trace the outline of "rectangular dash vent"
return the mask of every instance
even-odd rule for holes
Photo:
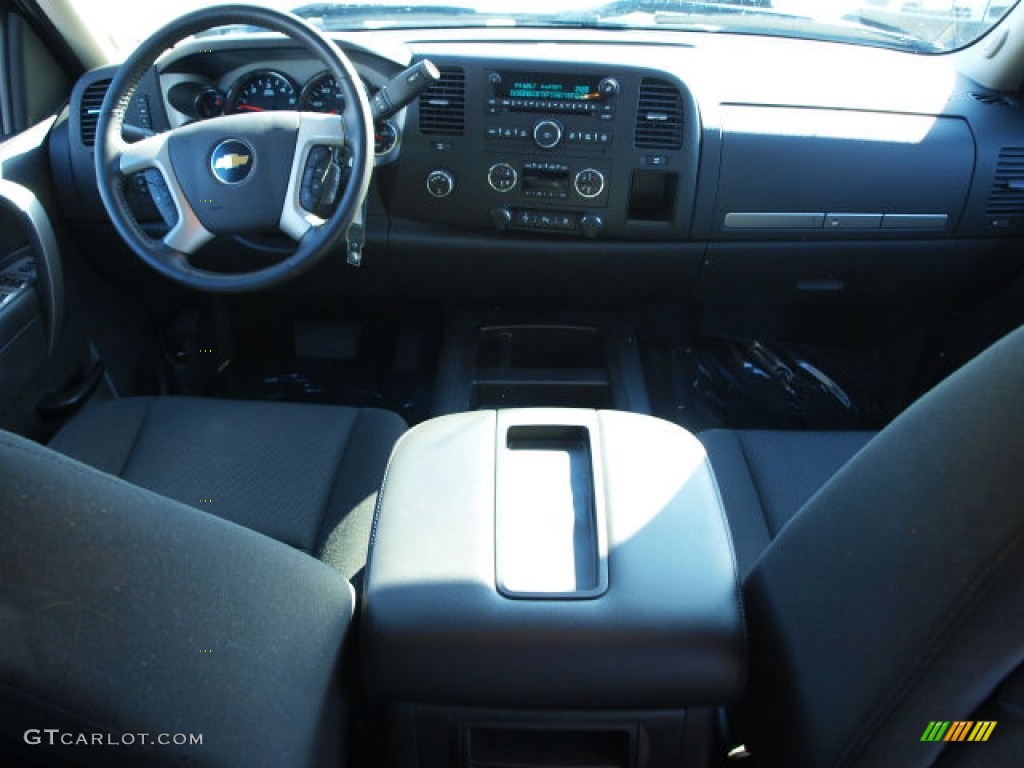
[[[999,159],[986,211],[989,224],[993,229],[1017,229],[1024,226],[1024,147],[1004,147],[1000,152]]]
[[[464,69],[455,67],[440,67],[440,80],[421,95],[419,102],[419,122],[420,132],[425,135],[446,136],[463,136],[465,125],[465,108],[466,90]]]
[[[635,131],[635,146],[640,149],[655,149],[673,151],[681,149],[683,142],[683,121],[682,98],[678,89],[669,82],[652,78],[645,78],[640,85]]]
[[[103,79],[95,82],[88,86],[83,92],[80,105],[80,137],[83,144],[87,146],[94,146],[96,130],[102,104],[111,83],[111,79]]]

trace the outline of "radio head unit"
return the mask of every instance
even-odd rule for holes
[[[488,79],[491,86],[490,106],[501,107],[500,111],[585,112],[609,113],[613,112],[613,102],[619,88],[617,81],[612,78],[585,74],[545,73],[503,70],[491,72]]]

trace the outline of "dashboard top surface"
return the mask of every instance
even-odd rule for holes
[[[458,57],[483,63],[496,59],[610,68],[657,67],[685,81],[705,107],[712,103],[746,103],[931,114],[943,114],[958,95],[960,84],[951,56],[923,55],[857,45],[761,36],[714,33],[623,33],[529,30],[473,30],[388,30],[334,34],[334,39],[357,61],[383,69],[403,67],[415,57]],[[195,65],[205,49],[220,53],[245,50],[258,62],[258,51],[276,55],[292,47],[281,37],[268,34],[226,36],[188,42],[171,51],[160,63],[161,71],[182,71]]]

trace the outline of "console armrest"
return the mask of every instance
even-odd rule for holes
[[[364,674],[369,693],[381,699],[438,704],[497,706],[663,707],[727,702],[740,694],[744,680],[745,646],[735,562],[718,490],[702,446],[689,432],[662,420],[622,412],[563,409],[527,409],[456,414],[427,422],[412,430],[397,444],[383,489],[367,574],[363,622]],[[536,530],[532,548],[528,530]]]

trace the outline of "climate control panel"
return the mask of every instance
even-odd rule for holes
[[[513,199],[534,202],[541,201],[557,203],[601,205],[607,196],[610,165],[607,161],[601,162],[583,158],[560,157],[556,159],[510,158],[492,160],[487,166],[485,179],[489,191]]]

